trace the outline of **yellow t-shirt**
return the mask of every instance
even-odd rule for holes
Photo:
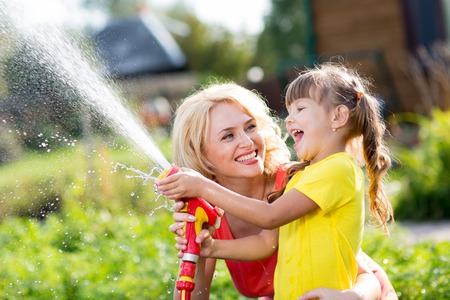
[[[292,178],[286,186],[286,192],[293,188],[301,192],[318,204],[319,208],[305,216],[281,227],[279,234],[279,242],[278,261],[275,273],[275,300],[296,299],[309,290],[320,287],[343,289],[351,288],[355,281],[357,273],[356,255],[359,249],[362,240],[364,221],[364,175],[361,169],[348,153],[341,152],[330,156],[323,160],[307,167]]]

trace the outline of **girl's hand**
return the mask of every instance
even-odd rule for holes
[[[177,199],[197,197],[201,197],[201,192],[209,180],[196,171],[186,168],[182,168],[182,171],[166,177],[157,181],[156,184],[159,192],[166,197],[170,199]]]
[[[213,251],[214,240],[212,236],[212,232],[215,228],[211,226],[210,228],[212,228],[210,230],[206,229],[202,229],[199,233],[196,238],[196,242],[201,245],[200,250],[200,257],[210,257],[210,256]]]
[[[212,233],[207,229],[202,229],[197,236],[195,242],[201,245],[200,250],[200,257],[210,257],[213,248],[214,240],[212,237]],[[175,239],[176,243],[175,248],[179,251],[177,255],[178,259],[183,257],[183,251],[187,249],[187,239],[177,235]],[[177,227],[175,222],[175,224],[171,225],[170,228],[171,231]]]

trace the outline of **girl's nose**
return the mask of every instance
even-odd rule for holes
[[[293,121],[290,115],[290,113],[285,119],[285,124],[288,125],[292,123]]]

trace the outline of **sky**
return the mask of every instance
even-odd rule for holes
[[[268,13],[270,6],[270,0],[147,0],[148,4],[156,9],[161,8],[167,8],[176,4],[180,1],[192,7],[198,18],[207,23],[222,25],[231,31],[237,33],[258,34],[263,28],[263,16]],[[91,11],[80,11],[80,0],[13,0],[25,3],[28,8],[29,18],[45,20],[51,20],[57,23],[67,23],[77,25],[83,24],[87,20],[96,20],[100,23],[104,21],[103,17],[98,13]]]
[[[182,0],[185,4],[192,5],[197,17],[208,23],[213,23],[222,25],[234,32],[244,32],[250,34],[255,34],[261,32],[263,28],[263,16],[268,13],[271,5],[271,0]],[[151,0],[148,2],[152,5],[164,7],[172,5],[180,0]]]

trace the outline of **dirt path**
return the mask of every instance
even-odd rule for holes
[[[396,223],[396,227],[406,232],[406,237],[407,241],[411,241],[413,243],[431,239],[437,241],[450,241],[450,221],[446,220],[447,221],[422,222],[418,222],[400,221]]]

